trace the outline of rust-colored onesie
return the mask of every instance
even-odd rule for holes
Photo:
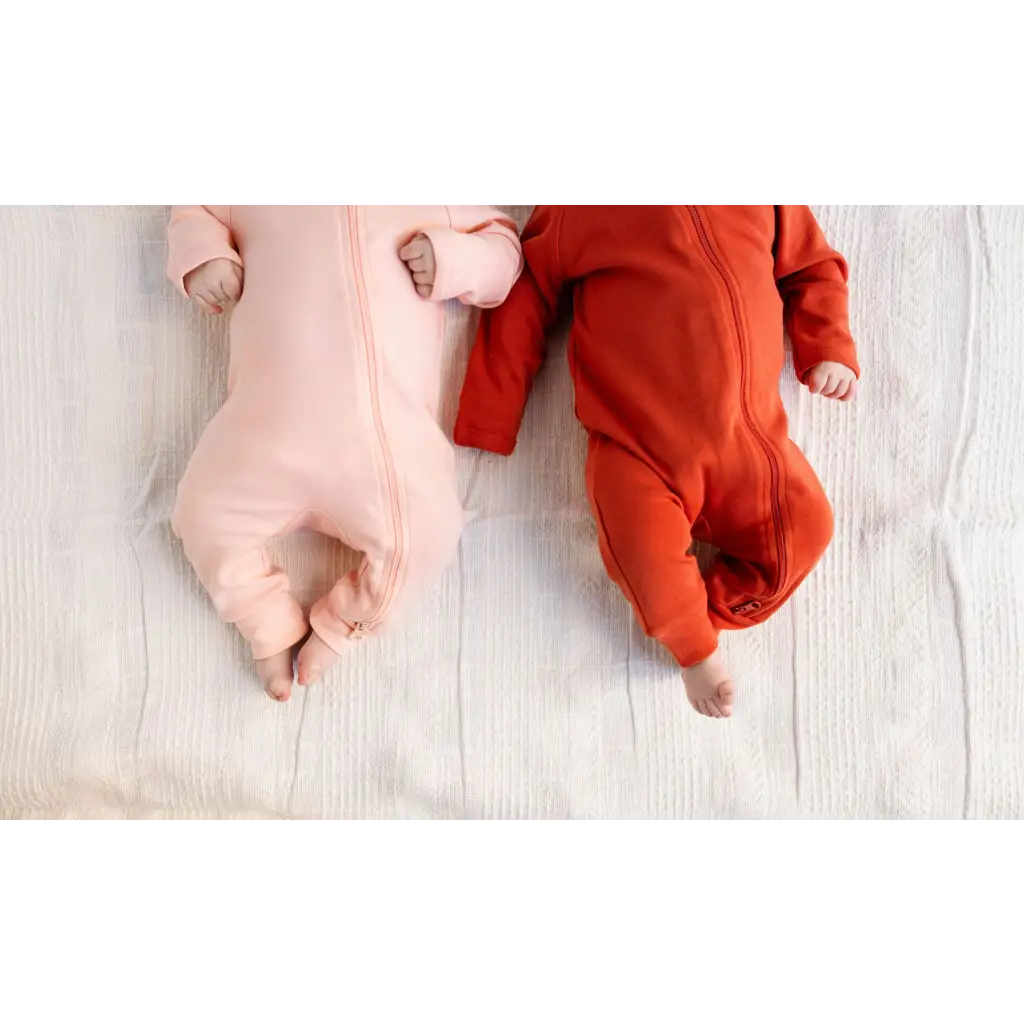
[[[543,360],[545,331],[553,322],[563,287],[572,284],[575,316],[568,349],[578,417],[589,433],[587,483],[606,569],[631,602],[645,633],[660,640],[685,667],[703,660],[716,650],[718,630],[750,627],[774,614],[814,566],[832,538],[833,519],[822,486],[789,435],[777,384],[784,364],[783,324],[792,339],[797,374],[803,382],[814,365],[832,359],[860,372],[848,326],[845,260],[828,246],[810,210],[804,206],[539,206],[522,236],[527,268],[502,307],[484,314],[463,388],[455,434],[456,443],[507,455],[513,451],[532,380]],[[703,579],[690,551],[693,538],[709,541],[721,550]]]

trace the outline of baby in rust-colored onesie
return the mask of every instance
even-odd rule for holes
[[[527,268],[503,306],[484,315],[463,389],[455,442],[507,455],[513,450],[533,377],[543,361],[545,331],[553,321],[562,289],[572,287],[575,313],[568,352],[579,418],[589,433],[587,484],[605,567],[631,603],[643,630],[663,643],[681,664],[687,693],[694,710],[714,718],[730,716],[736,689],[718,650],[718,631],[753,626],[776,612],[815,565],[832,537],[833,521],[828,499],[803,455],[790,439],[777,383],[784,364],[783,326],[792,339],[797,375],[812,392],[845,402],[857,394],[859,369],[847,316],[847,264],[827,243],[807,206],[539,206],[522,236]],[[691,550],[694,538],[712,542],[720,551],[703,578]]]

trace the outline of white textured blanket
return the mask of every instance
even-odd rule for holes
[[[854,407],[832,405],[800,392],[790,370],[782,383],[795,437],[818,471],[836,508],[837,538],[824,561],[787,609],[760,630],[724,637],[739,683],[737,714],[727,725],[694,715],[668,658],[636,629],[627,605],[602,571],[582,484],[583,434],[574,419],[563,347],[557,344],[532,400],[520,449],[511,460],[460,452],[462,496],[473,517],[456,564],[396,634],[351,656],[328,682],[282,708],[260,693],[237,635],[217,621],[167,527],[175,484],[223,389],[226,350],[224,326],[191,312],[164,281],[164,208],[0,208],[0,815],[7,817],[107,816],[780,817],[1022,817],[1024,796],[1024,208],[825,208],[818,211],[827,235],[852,263],[852,319],[865,367],[862,394]],[[318,539],[298,538],[283,551],[305,596],[321,591],[347,556]],[[450,426],[470,338],[470,317],[452,307],[445,417]]]

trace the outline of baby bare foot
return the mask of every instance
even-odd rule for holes
[[[338,659],[339,655],[319,638],[316,633],[312,633],[301,649],[298,656],[298,685],[304,686],[321,680],[326,673]]]
[[[682,670],[685,688],[691,706],[700,714],[715,718],[731,717],[735,686],[720,654],[717,650],[710,657],[699,663]]]
[[[293,675],[292,650],[289,648],[268,658],[256,660],[257,673],[268,695],[273,699],[280,702],[287,702],[292,692]]]

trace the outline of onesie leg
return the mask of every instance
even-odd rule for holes
[[[708,616],[707,599],[697,562],[691,553],[691,523],[680,499],[651,468],[609,440],[590,437],[587,471],[588,492],[597,523],[600,552],[610,577],[618,584],[632,605],[638,621],[648,635],[659,640],[679,661],[689,702],[698,713],[713,718],[730,717],[736,688],[717,649],[717,633]]]
[[[709,658],[717,649],[717,633],[707,615],[707,598],[697,562],[689,550],[691,546],[691,523],[680,499],[651,468],[608,439],[592,436],[589,443],[587,470],[588,493],[597,523],[600,551],[609,576],[616,582],[632,605],[638,621],[646,634],[659,640],[683,666],[690,666]]]
[[[314,632],[299,654],[299,684],[306,684],[322,677],[339,654],[363,638],[381,633],[411,603],[418,599],[442,573],[454,556],[464,524],[464,514],[456,491],[451,450],[445,445],[443,470],[428,459],[419,464],[410,462],[397,465],[398,493],[397,514],[381,517],[352,532],[351,542],[362,546],[365,556],[360,568],[340,580],[326,596],[314,605],[309,618]]]
[[[721,550],[705,577],[711,621],[720,629],[740,629],[762,622],[780,608],[815,566],[831,540],[833,529],[832,511],[818,479],[798,448],[789,439],[775,447],[780,455],[777,493],[774,501],[768,464],[748,463],[734,468],[726,481],[709,484],[704,514],[709,525],[710,541]]]
[[[285,481],[278,481],[267,465],[262,446],[249,446],[244,439],[228,438],[215,421],[201,440],[181,482],[171,522],[197,574],[222,618],[235,625],[249,642],[255,659],[267,659],[289,650],[308,631],[303,612],[289,590],[288,578],[280,568],[271,565],[264,549],[267,541],[287,528],[299,509]]]

